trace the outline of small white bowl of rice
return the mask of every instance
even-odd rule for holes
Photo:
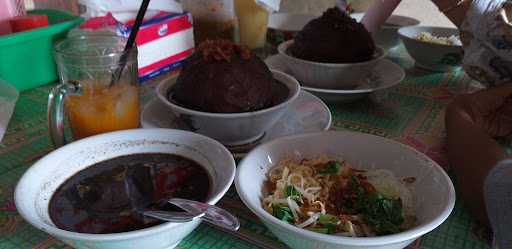
[[[451,71],[460,68],[463,54],[462,43],[461,43],[458,30],[454,28],[435,27],[427,26],[412,26],[408,27],[399,28],[398,33],[404,44],[409,54],[415,61],[416,66],[420,68],[438,72],[442,72]]]
[[[248,154],[238,166],[235,182],[239,196],[245,204],[269,229],[278,239],[293,249],[308,249],[312,248],[333,249],[403,249],[418,238],[439,226],[448,218],[455,204],[455,192],[451,180],[441,167],[431,159],[410,147],[388,139],[367,134],[344,131],[329,131],[291,136],[277,139],[259,146]]]

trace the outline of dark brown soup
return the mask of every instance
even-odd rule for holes
[[[176,197],[205,202],[209,194],[210,184],[210,179],[206,170],[197,163],[191,160],[180,156],[169,154],[135,154],[116,158],[98,163],[74,175],[57,189],[50,202],[49,211],[51,219],[57,227],[69,231],[95,234],[116,233],[137,230],[160,224],[163,222],[146,218],[141,215],[141,211],[150,209],[163,210],[173,210],[173,206],[165,202],[172,197]]]

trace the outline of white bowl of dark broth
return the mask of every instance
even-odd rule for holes
[[[146,218],[141,215],[141,210],[160,210],[179,211],[165,201],[172,197],[177,197],[206,202],[213,205],[225,194],[234,179],[235,171],[235,162],[230,152],[222,145],[213,139],[190,132],[166,129],[138,129],[115,132],[94,136],[74,142],[52,152],[38,161],[23,175],[16,188],[15,197],[16,206],[23,218],[35,227],[63,241],[72,247],[93,249],[128,248],[173,248],[199,225],[199,219],[185,223],[166,223]]]

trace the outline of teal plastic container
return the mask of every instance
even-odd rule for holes
[[[15,86],[20,91],[22,91],[53,82],[58,79],[56,67],[53,56],[53,49],[55,42],[65,38],[69,30],[79,25],[83,19],[63,11],[55,10],[35,10],[28,13],[37,14],[45,14],[48,16],[50,25],[48,27],[40,28],[29,31],[0,36],[0,78]]]

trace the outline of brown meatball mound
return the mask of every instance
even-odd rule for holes
[[[296,36],[293,43],[288,52],[293,56],[304,60],[327,63],[354,63],[367,61],[373,58],[375,50],[375,44],[370,34],[361,23],[352,18],[346,13],[336,8],[330,8],[320,17],[309,22]]]
[[[263,109],[273,104],[273,89],[276,83],[271,72],[263,61],[254,55],[247,49],[226,40],[210,40],[200,44],[193,55],[188,59],[179,76],[171,98],[176,102],[188,108],[204,112],[223,113],[235,113],[255,111]]]

